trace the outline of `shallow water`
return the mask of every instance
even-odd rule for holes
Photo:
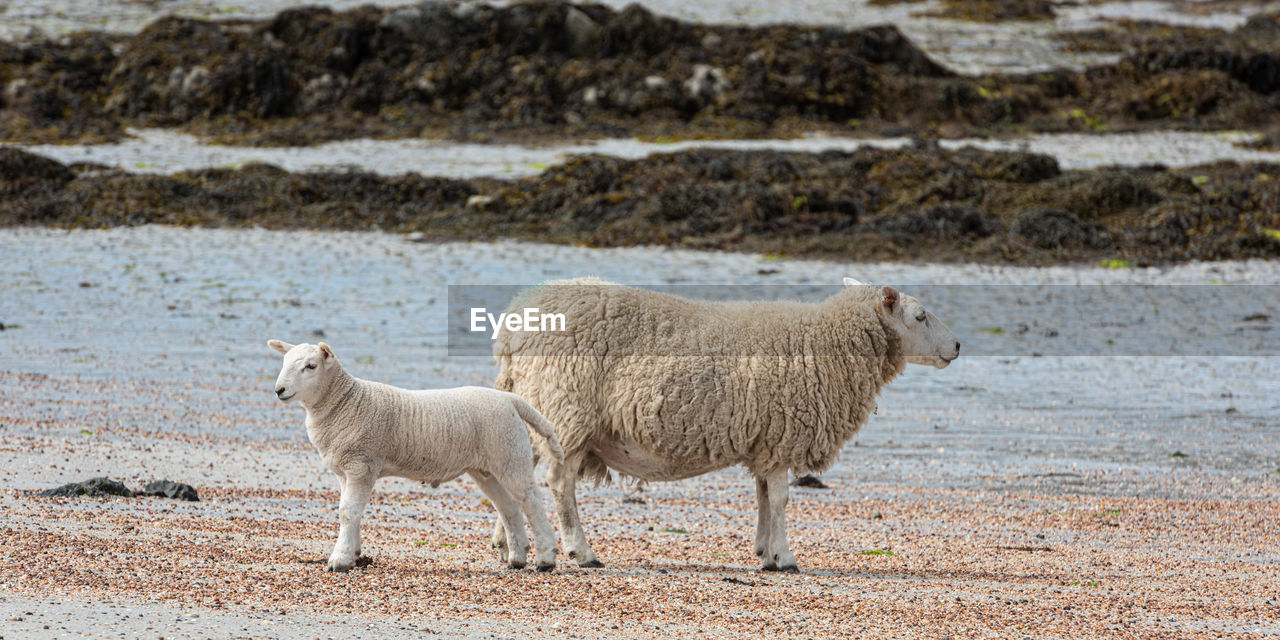
[[[231,168],[254,162],[271,164],[292,172],[340,168],[350,168],[387,175],[408,173],[457,178],[492,177],[513,178],[534,175],[575,155],[592,153],[635,159],[658,153],[671,153],[696,148],[733,149],[766,149],[797,152],[851,151],[861,147],[900,148],[912,143],[908,138],[853,139],[818,136],[786,140],[740,140],[655,143],[629,139],[608,139],[576,144],[545,146],[495,145],[409,139],[391,140],[356,139],[308,147],[255,148],[204,144],[196,137],[167,130],[131,130],[132,138],[117,144],[89,145],[33,145],[21,147],[64,163],[88,162],[110,166],[127,172],[166,174],[205,168]],[[1172,167],[1200,165],[1225,160],[1240,162],[1280,162],[1280,153],[1242,148],[1235,143],[1251,140],[1253,135],[1239,132],[1202,133],[1169,131],[1127,134],[1069,134],[1037,135],[1018,140],[970,139],[940,141],[942,148],[953,149],[970,146],[991,150],[1023,150],[1055,156],[1063,169],[1090,169],[1102,166],[1131,166],[1161,164]]]
[[[1117,270],[1087,267],[1022,268],[969,265],[845,264],[814,261],[768,261],[758,256],[643,248],[602,250],[505,242],[422,244],[381,233],[282,232],[145,227],[98,231],[0,230],[0,323],[0,432],[15,437],[36,432],[77,438],[79,426],[142,447],[157,433],[301,445],[300,408],[276,403],[270,391],[280,363],[265,340],[316,341],[323,335],[354,374],[408,387],[491,384],[495,369],[490,358],[448,356],[445,311],[448,284],[525,284],[588,273],[632,284],[832,284],[845,274],[875,282],[910,284],[1274,284],[1280,282],[1280,263],[1190,264],[1167,268]],[[1270,483],[1280,452],[1279,403],[1274,392],[1280,357],[1039,357],[1012,354],[962,357],[944,371],[913,366],[883,394],[879,411],[827,476],[835,481],[964,486],[978,478],[1005,477],[1012,483],[1057,482],[1052,473],[1104,474],[1109,480],[1074,489],[1127,495],[1168,491],[1169,474],[1188,472],[1235,477],[1245,483]],[[965,342],[976,340],[993,311],[963,312],[988,300],[925,299]],[[66,468],[51,476],[79,479],[79,469]],[[3,484],[33,481],[20,476],[0,479]]]

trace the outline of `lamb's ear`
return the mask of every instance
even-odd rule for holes
[[[893,313],[897,311],[899,307],[899,292],[891,286],[884,286],[882,290],[883,296],[882,303],[885,309],[889,313]]]
[[[320,342],[318,345],[321,355],[322,360],[327,360],[335,357],[330,347],[325,342]]]
[[[291,350],[294,345],[286,343],[282,341],[273,339],[267,342],[268,346],[279,353],[284,354]]]
[[[848,277],[843,277],[843,284],[848,287],[862,286],[866,284],[855,279]]]

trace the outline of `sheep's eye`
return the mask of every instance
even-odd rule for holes
[[[926,314],[921,314],[915,317],[918,322],[924,322],[926,318]]]
[[[312,363],[313,364],[307,364],[305,367],[306,370],[314,370],[316,367],[316,365]]]

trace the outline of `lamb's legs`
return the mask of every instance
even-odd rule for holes
[[[770,538],[772,523],[770,517],[768,489],[768,484],[763,477],[756,477],[758,512],[758,519],[754,551],[755,555],[761,559],[766,570],[776,569],[776,565],[773,561],[771,555],[771,545]]]
[[[605,566],[596,557],[587,541],[579,519],[575,493],[577,476],[582,459],[580,454],[566,457],[564,461],[551,461],[548,478],[561,524],[561,531],[566,553],[582,567],[597,568]]]
[[[555,533],[546,515],[540,492],[530,478],[524,479],[508,479],[504,486],[520,506],[532,526],[537,547],[536,564],[538,571],[551,571],[555,567],[556,544]]]
[[[340,477],[342,492],[339,509],[340,528],[338,538],[325,570],[333,572],[345,572],[354,567],[360,551],[360,523],[364,509],[370,497],[377,476],[366,471],[345,473],[345,479]]]
[[[347,486],[345,474],[336,474],[340,487],[340,496],[346,494],[346,486]],[[357,559],[361,556],[361,540],[357,538],[356,548],[354,554]]]
[[[506,534],[506,562],[511,568],[520,569],[526,565],[529,546],[524,520],[516,501],[493,476],[483,472],[473,471],[468,473],[494,505],[499,515],[499,521]]]
[[[787,468],[768,474],[765,480],[767,487],[768,505],[770,524],[769,530],[770,540],[770,554],[765,560],[763,566],[764,570],[778,570],[791,573],[798,572],[795,558],[788,547],[786,534],[785,511],[788,495]]]

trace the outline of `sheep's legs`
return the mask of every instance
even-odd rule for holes
[[[771,555],[772,546],[770,541],[772,523],[770,517],[768,489],[768,484],[763,477],[757,477],[756,481],[758,508],[758,519],[754,552],[763,562],[766,570],[776,569],[776,565],[773,561]]]
[[[491,540],[492,548],[497,552],[500,562],[505,563],[508,561],[508,547],[506,535],[506,528],[500,513],[496,520],[494,529]]]
[[[364,474],[360,475],[349,473],[341,480],[342,492],[339,509],[340,528],[338,538],[325,570],[333,572],[345,572],[354,567],[360,551],[360,523],[363,511],[367,504],[377,477],[372,474]]]
[[[587,541],[579,519],[575,493],[578,473],[582,459],[579,454],[567,457],[562,461],[551,461],[548,479],[561,524],[561,532],[567,554],[576,560],[580,567],[597,568],[605,566],[596,557]]]
[[[529,546],[524,520],[517,502],[495,477],[483,472],[473,471],[468,473],[494,505],[499,515],[499,526],[505,530],[506,538],[505,551],[501,553],[510,568],[521,569],[526,565]]]
[[[785,510],[788,497],[787,469],[783,468],[770,474],[765,480],[768,500],[768,513],[771,526],[769,528],[769,556],[765,558],[763,566],[764,570],[777,570],[791,573],[798,572],[796,559],[789,549],[786,535]]]

